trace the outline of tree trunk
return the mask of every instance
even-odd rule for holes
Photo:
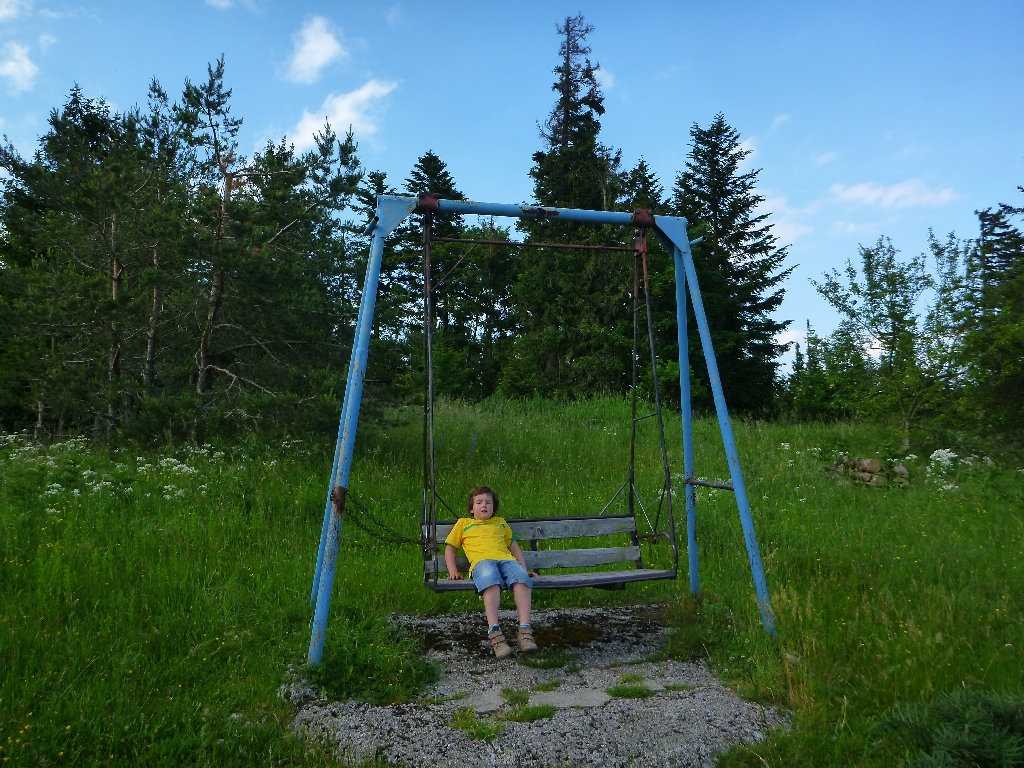
[[[223,293],[224,277],[222,272],[218,270],[213,276],[208,304],[207,316],[200,342],[198,357],[197,394],[203,394],[209,389],[209,369],[211,357],[210,348],[213,330],[222,301]]]
[[[121,346],[118,337],[116,318],[116,305],[121,292],[123,280],[123,267],[117,252],[117,241],[118,217],[116,213],[111,218],[110,248],[111,252],[111,294],[113,306],[111,320],[111,328],[112,344],[108,360],[108,381],[110,385],[108,396],[107,421],[107,432],[109,436],[114,427],[116,420],[116,412],[115,403],[116,391],[115,382],[119,379]]]
[[[157,329],[162,309],[162,292],[158,283],[153,289],[153,300],[149,328],[147,334],[147,350],[143,378],[146,394],[150,396],[155,379],[155,365],[157,334]],[[159,269],[158,250],[153,248],[153,264],[155,269]]]
[[[899,453],[901,456],[907,454],[910,449],[910,420],[905,414],[901,421],[901,443]]]
[[[39,434],[43,427],[43,417],[44,407],[42,401],[37,401],[37,420],[34,429],[34,441],[38,442]]]

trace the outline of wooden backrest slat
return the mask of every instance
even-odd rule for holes
[[[636,531],[635,519],[630,516],[610,516],[590,518],[568,518],[556,520],[511,519],[507,520],[518,540],[525,541],[591,537],[625,533],[632,533]],[[454,520],[438,521],[436,528],[436,543],[443,543],[454,524]],[[423,536],[429,535],[428,527],[424,525]]]

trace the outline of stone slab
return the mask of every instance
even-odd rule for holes
[[[603,707],[611,698],[608,694],[600,690],[589,688],[581,688],[573,690],[560,690],[548,692],[539,692],[530,696],[530,705],[535,706],[547,705],[554,706],[560,709],[575,708],[592,708]]]

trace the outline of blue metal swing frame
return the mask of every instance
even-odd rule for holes
[[[688,566],[691,592],[699,592],[694,486],[706,484],[694,478],[694,464],[687,317],[687,292],[692,303],[707,366],[716,410],[763,625],[768,634],[775,636],[775,623],[744,480],[695,269],[685,217],[655,216],[642,209],[629,213],[445,200],[426,195],[415,197],[378,195],[376,213],[364,232],[371,235],[370,251],[359,309],[317,559],[310,601],[316,605],[307,662],[318,665],[322,656],[337,560],[345,495],[348,489],[385,239],[413,213],[434,213],[540,219],[653,228],[674,259],[679,350],[683,450],[686,490]],[[342,503],[332,503],[330,491],[340,489]]]

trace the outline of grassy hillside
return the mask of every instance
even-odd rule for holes
[[[289,665],[303,663],[312,613],[307,605],[332,446],[314,441],[213,447],[170,446],[162,451],[100,450],[78,440],[43,448],[9,435],[0,456],[0,748],[5,764],[317,764],[328,762],[322,749],[289,736],[289,710],[275,695]],[[1021,608],[1024,572],[1021,478],[1018,468],[990,465],[979,458],[927,475],[928,456],[909,461],[910,487],[888,490],[849,485],[822,470],[839,453],[888,458],[894,436],[871,426],[741,423],[736,432],[779,628],[777,642],[763,636],[732,494],[704,490],[698,504],[703,602],[687,600],[688,580],[629,586],[626,591],[537,592],[537,606],[664,600],[680,629],[669,653],[709,655],[712,665],[744,694],[794,709],[794,729],[753,750],[737,749],[723,760],[728,765],[894,765],[911,755],[905,732],[879,726],[894,705],[961,688],[1012,692],[1022,687]],[[483,481],[499,489],[507,516],[596,513],[625,479],[629,411],[621,400],[569,404],[490,402],[477,406],[441,404],[437,421],[440,492],[457,509],[468,487]],[[414,648],[389,636],[380,618],[388,613],[480,609],[474,595],[435,595],[421,586],[418,550],[380,544],[350,524],[344,530],[327,653],[347,654],[379,698],[412,696],[426,671],[416,665]],[[421,463],[418,414],[408,410],[361,434],[351,491],[377,515],[410,537],[418,532]],[[697,474],[713,480],[729,477],[714,420],[703,419],[696,423]],[[639,485],[652,499],[660,483],[654,420],[643,422]],[[672,465],[681,468],[678,418],[667,423]]]

